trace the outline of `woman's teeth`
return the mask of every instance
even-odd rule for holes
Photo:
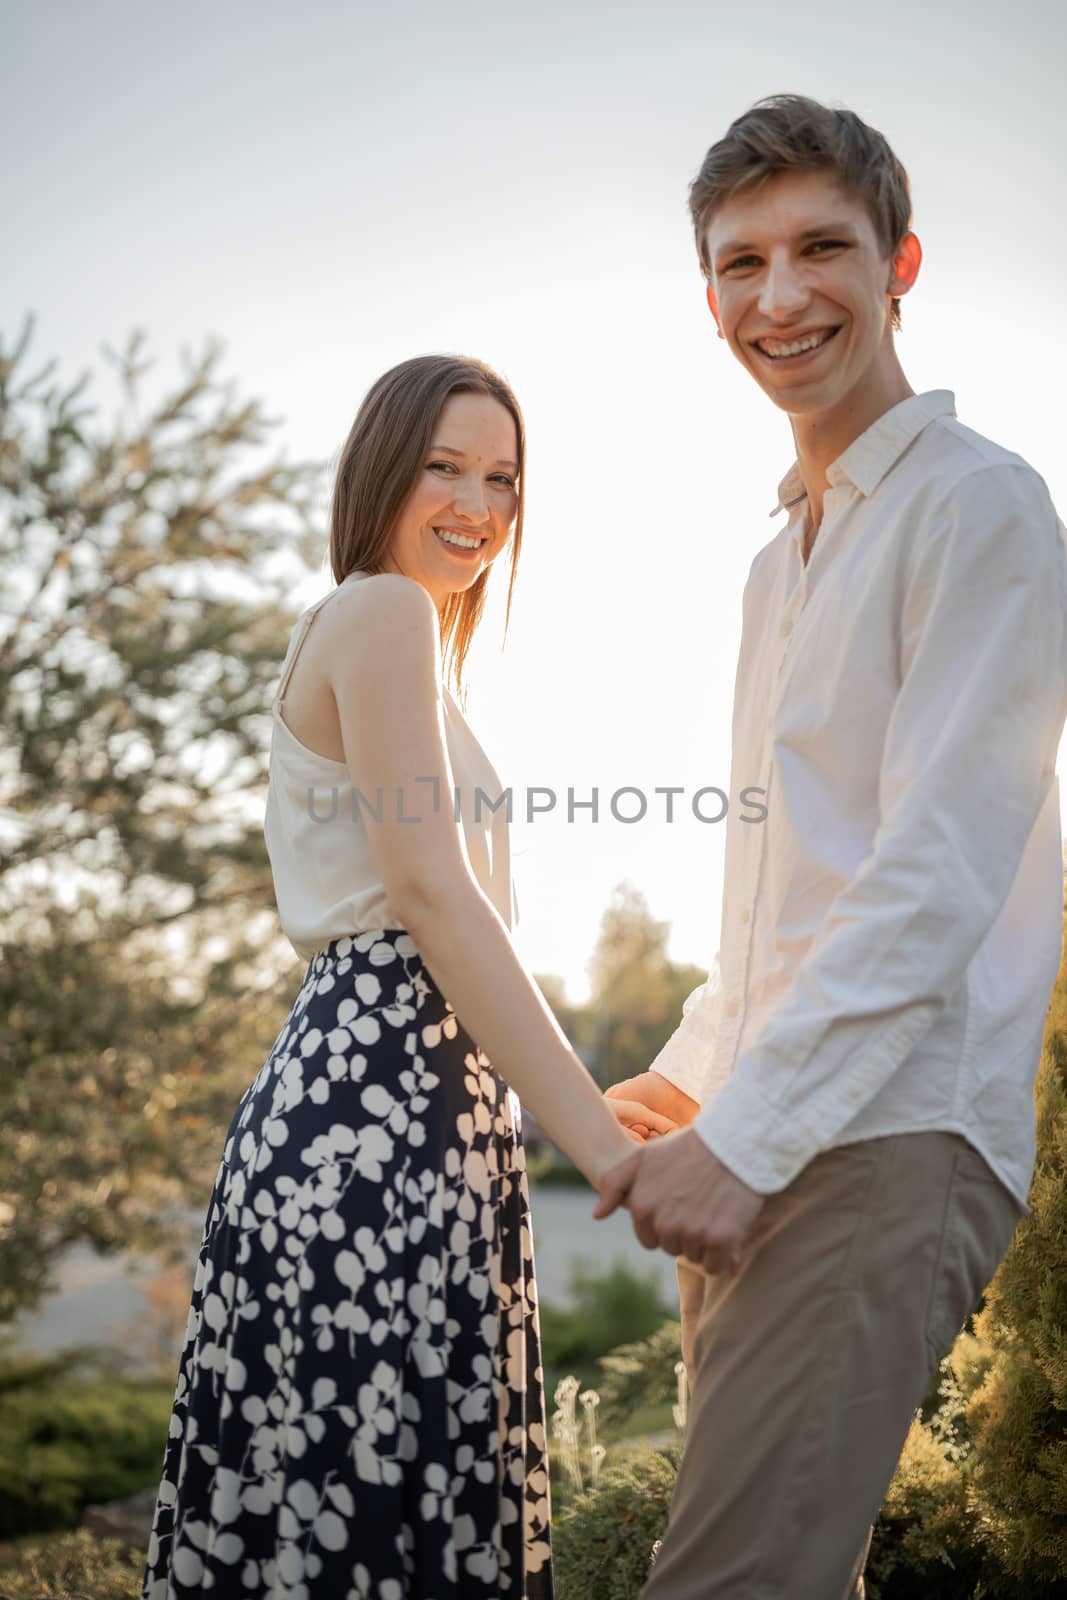
[[[442,542],[460,549],[467,550],[477,549],[486,541],[480,537],[467,538],[451,532],[446,532],[439,529],[434,529],[435,534]]]

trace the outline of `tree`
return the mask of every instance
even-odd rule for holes
[[[143,334],[135,332],[115,362],[123,388],[120,414],[107,426],[81,398],[91,375],[64,389],[54,377],[55,361],[31,376],[24,371],[32,318],[10,349],[0,340],[0,712],[5,733],[0,780],[0,1320],[40,1298],[58,1252],[77,1239],[111,1250],[137,1237],[156,1244],[164,1232],[159,1208],[203,1191],[236,1086],[248,1081],[280,1023],[278,979],[291,988],[292,956],[278,938],[262,824],[270,700],[292,619],[283,596],[322,547],[312,523],[322,467],[261,458],[259,447],[274,423],[215,376],[222,348],[210,342],[200,359],[183,355],[184,380],[145,410]]]
[[[602,918],[597,943],[589,964],[592,992],[589,1008],[593,1019],[592,1073],[605,1086],[644,1071],[679,1023],[683,1000],[707,975],[693,966],[674,966],[666,955],[670,924],[653,919],[645,897],[629,882],[618,885]]]
[[[569,1001],[566,994],[566,986],[563,978],[554,974],[537,974],[535,980],[556,1019],[575,1051],[585,1060],[590,1053],[594,1023],[588,1007]]]
[[[597,1026],[591,1071],[604,1086],[644,1070],[649,1064],[645,1040],[648,1027],[661,1020],[667,1009],[665,977],[669,924],[653,919],[645,897],[629,882],[618,884],[602,917],[597,942],[588,965],[592,989],[590,1005]]]
[[[1067,1593],[1067,944],[1051,1001],[1037,1086],[1037,1156],[1030,1196],[1031,1215],[1022,1220],[976,1321],[976,1330],[995,1353],[988,1374],[967,1408],[975,1443],[974,1492],[1001,1565],[1031,1593]]]

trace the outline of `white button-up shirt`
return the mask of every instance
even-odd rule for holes
[[[732,793],[751,785],[767,789],[762,822],[733,807],[728,812],[720,951],[707,982],[686,999],[681,1024],[651,1066],[703,1104],[692,1127],[719,1159],[759,1193],[777,1192],[823,1149],[889,1134],[942,1129],[964,1135],[1025,1209],[1035,1154],[1034,1084],[1049,999],[1062,947],[1063,856],[1055,759],[1067,709],[1067,538],[1042,479],[1024,460],[957,422],[951,391],[908,397],[877,419],[828,469],[821,525],[806,567],[801,552],[810,515],[796,462],[778,488],[789,522],[755,558],[746,586],[733,718]]]

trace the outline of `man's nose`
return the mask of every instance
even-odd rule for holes
[[[809,290],[802,274],[798,272],[792,262],[786,257],[772,257],[769,263],[759,299],[759,309],[763,316],[782,319],[794,315],[806,305],[809,298]]]

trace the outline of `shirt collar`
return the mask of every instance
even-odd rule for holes
[[[907,448],[930,422],[944,415],[956,415],[954,392],[947,390],[933,390],[910,396],[889,409],[856,438],[839,457],[828,465],[826,477],[831,488],[849,481],[865,496],[870,496]],[[805,498],[807,493],[796,459],[778,486],[778,502],[768,515],[773,516],[781,510],[788,510]]]

